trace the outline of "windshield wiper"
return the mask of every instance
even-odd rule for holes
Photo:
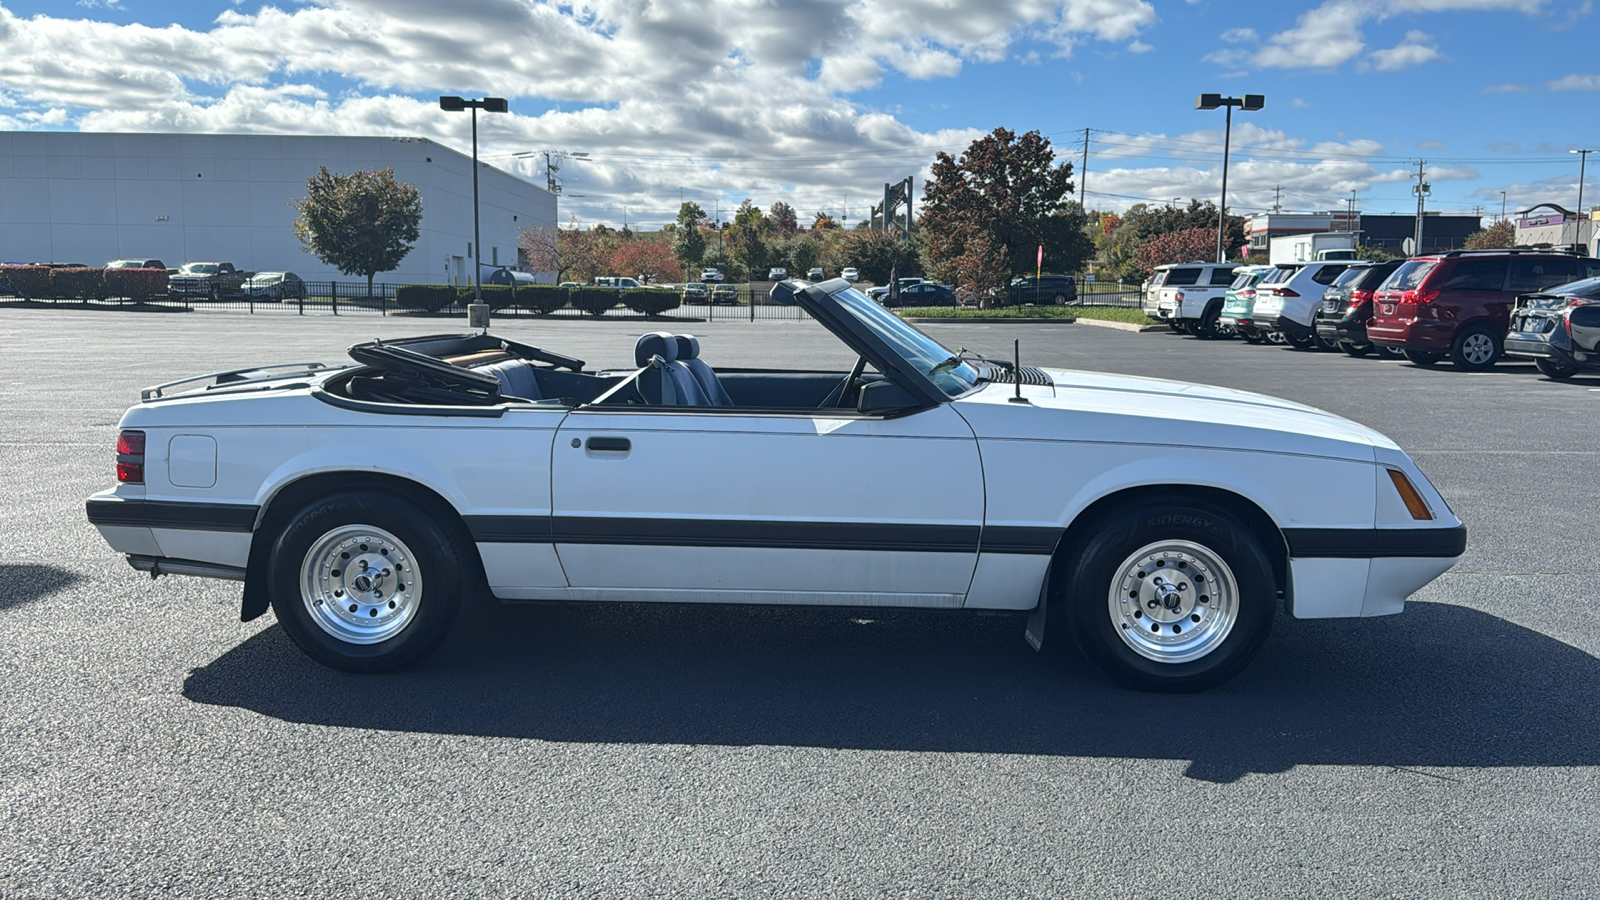
[[[953,370],[964,361],[960,356],[952,356],[930,369],[928,374],[929,378],[947,373]]]
[[[963,347],[958,349],[957,355],[965,361],[969,356],[984,363],[999,367],[1008,371],[1013,368],[1013,364],[1008,361],[992,359],[979,352]]]

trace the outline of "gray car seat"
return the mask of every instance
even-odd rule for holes
[[[647,404],[663,406],[706,406],[711,405],[699,383],[687,365],[677,359],[679,343],[674,335],[664,332],[645,334],[636,343],[635,364],[645,370],[639,377],[639,389]]]
[[[677,361],[686,366],[698,382],[710,405],[717,406],[733,406],[734,404],[712,368],[699,357],[700,346],[697,338],[691,335],[674,335],[677,345]]]
[[[510,359],[504,361],[477,368],[478,372],[495,377],[500,383],[500,395],[530,400],[540,400],[542,395],[534,373],[532,364],[522,359]]]

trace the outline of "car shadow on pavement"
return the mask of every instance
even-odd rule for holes
[[[68,570],[54,566],[37,564],[0,564],[0,610],[20,606],[47,596],[73,584],[80,580],[80,576]]]
[[[291,722],[394,731],[586,742],[793,746],[1188,760],[1187,777],[1219,782],[1311,764],[1397,767],[1590,766],[1600,764],[1600,709],[1586,700],[1600,690],[1600,659],[1543,635],[1463,606],[1415,602],[1402,617],[1296,622],[1281,617],[1263,652],[1242,675],[1218,689],[1198,695],[1154,695],[1120,689],[1067,654],[1063,662],[1034,652],[1021,640],[1019,620],[912,612],[611,606],[492,609],[469,615],[438,654],[416,669],[388,676],[352,676],[324,669],[301,655],[274,625],[187,677],[183,694],[195,702],[237,707]]]

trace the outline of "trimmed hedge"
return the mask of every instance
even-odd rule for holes
[[[168,290],[168,271],[163,269],[129,268],[104,269],[105,296],[115,298],[124,298],[133,302],[144,302],[154,297],[164,297]]]
[[[520,286],[516,291],[516,301],[518,305],[542,315],[549,314],[566,306],[569,301],[569,289],[550,285]]]
[[[482,300],[493,311],[498,311],[514,305],[515,297],[513,286],[508,285],[482,284],[481,289]],[[469,286],[457,287],[457,294],[456,301],[463,309],[473,302],[477,296],[473,287]]]
[[[681,305],[681,298],[677,291],[667,289],[649,288],[647,289],[636,289],[623,292],[622,301],[629,309],[646,316],[656,316]]]
[[[395,289],[395,303],[402,308],[432,312],[438,312],[457,300],[457,288],[449,285],[403,285]]]
[[[50,293],[54,299],[100,300],[105,298],[105,272],[104,268],[73,267],[50,269]]]
[[[572,306],[592,316],[601,316],[621,302],[623,292],[614,288],[585,287],[571,290],[571,302]]]
[[[25,300],[40,299],[49,299],[52,295],[50,289],[50,268],[45,266],[5,266],[3,277],[11,294]]]

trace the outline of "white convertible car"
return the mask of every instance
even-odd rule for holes
[[[462,601],[488,593],[503,601],[738,603],[1015,611],[1034,647],[1066,634],[1109,675],[1143,690],[1202,690],[1240,671],[1264,642],[1280,603],[1297,619],[1398,614],[1407,596],[1448,569],[1464,550],[1465,528],[1409,457],[1383,435],[1330,413],[1269,397],[1193,384],[1017,365],[955,354],[839,280],[778,284],[779,299],[800,304],[859,356],[851,372],[714,368],[715,350],[686,335],[648,334],[637,341],[634,370],[589,371],[582,361],[483,333],[357,344],[352,365],[271,367],[224,373],[150,388],[120,422],[116,487],[87,500],[88,519],[139,571],[243,580],[242,618],[273,610],[286,633],[315,660],[338,669],[376,673],[413,663],[441,643]]]

